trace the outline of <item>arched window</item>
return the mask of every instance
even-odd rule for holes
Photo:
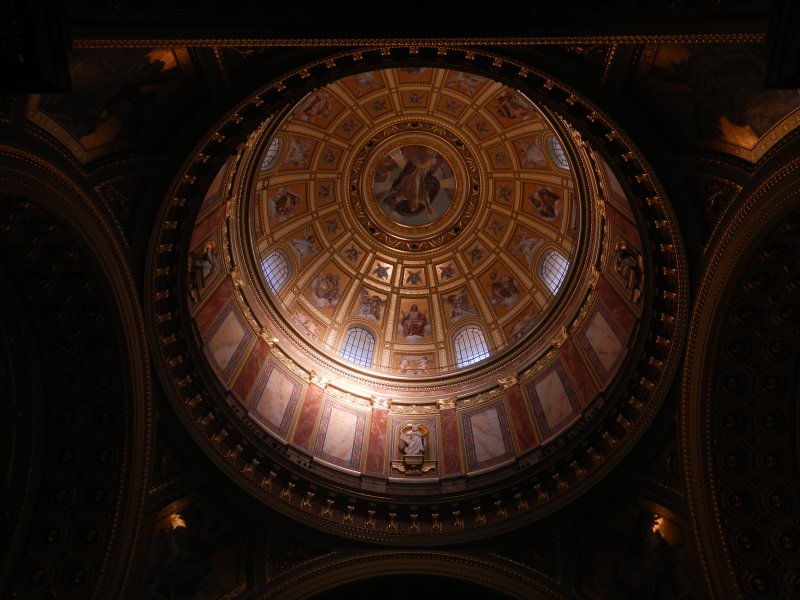
[[[566,275],[569,265],[569,261],[556,250],[550,250],[544,257],[541,264],[540,273],[542,278],[553,295],[555,295],[562,283]]]
[[[265,257],[262,262],[262,270],[271,290],[273,294],[277,294],[289,277],[289,264],[285,257],[281,252],[276,250]]]
[[[554,136],[548,136],[547,142],[548,149],[551,157],[557,166],[565,170],[569,170],[570,168],[566,154],[559,140]]]
[[[264,155],[260,171],[264,172],[270,169],[276,163],[281,147],[281,139],[276,137],[271,143]]]
[[[359,327],[353,327],[348,330],[346,334],[341,348],[340,355],[344,359],[361,366],[368,367],[372,365],[375,343],[375,337],[369,330]]]
[[[462,368],[481,361],[489,356],[489,351],[482,330],[477,327],[469,327],[459,332],[454,339],[454,348],[457,368]]]

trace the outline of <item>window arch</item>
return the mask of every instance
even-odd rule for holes
[[[267,149],[263,158],[260,170],[264,172],[270,169],[275,165],[282,146],[282,140],[278,137],[276,137]]]
[[[570,170],[569,162],[564,149],[557,137],[550,135],[547,139],[547,146],[551,157],[557,166],[564,170]]]
[[[569,265],[569,261],[561,254],[555,250],[551,250],[545,254],[541,264],[540,271],[541,277],[553,295],[555,295],[559,289],[566,275]]]
[[[454,349],[457,368],[463,368],[481,361],[489,356],[489,350],[483,332],[479,327],[473,326],[461,330],[454,338]]]
[[[273,294],[277,294],[287,280],[290,273],[289,264],[282,252],[275,250],[264,258],[261,264],[263,273]]]
[[[375,342],[375,337],[372,332],[367,329],[360,327],[351,327],[346,333],[340,352],[340,356],[346,360],[361,366],[367,367],[371,367],[374,352]]]

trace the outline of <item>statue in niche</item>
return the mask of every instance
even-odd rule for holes
[[[424,453],[424,439],[418,425],[414,424],[407,428],[403,428],[401,431],[400,438],[403,445],[401,451],[404,456],[422,456]]]
[[[215,273],[217,269],[217,258],[216,245],[213,240],[208,240],[204,245],[200,251],[191,251],[189,255],[189,291],[192,302],[200,302],[200,291],[205,288],[211,275]]]
[[[626,287],[631,290],[631,302],[637,302],[641,296],[642,292],[644,274],[642,254],[633,248],[625,241],[625,240],[619,239],[615,247],[615,270],[622,276],[626,283]]]
[[[399,428],[399,442],[397,448],[400,459],[391,461],[392,467],[408,476],[418,476],[433,470],[436,466],[436,460],[425,460],[429,454],[429,427],[420,423],[409,423]]]

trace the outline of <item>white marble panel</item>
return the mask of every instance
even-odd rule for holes
[[[259,414],[277,427],[279,427],[283,419],[294,389],[294,382],[285,374],[277,368],[273,368],[256,409]]]
[[[245,331],[233,312],[231,311],[226,317],[208,344],[208,351],[221,369],[225,368],[233,355],[245,334]]]
[[[541,380],[535,384],[535,389],[541,405],[543,413],[549,427],[553,428],[573,412],[568,396],[558,372],[553,370]]]
[[[494,408],[470,415],[470,418],[476,459],[479,463],[505,454],[505,446],[497,408]]]
[[[598,310],[593,317],[586,331],[586,338],[606,371],[610,371],[616,363],[624,349],[622,344],[613,331],[603,315]]]
[[[322,450],[326,454],[340,459],[346,462],[352,461],[353,446],[358,422],[357,415],[332,407],[331,411],[325,439]]]

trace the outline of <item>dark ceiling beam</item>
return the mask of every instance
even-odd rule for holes
[[[766,80],[766,88],[800,88],[800,23],[800,3],[796,0],[774,0],[767,41],[769,48],[769,59]]]
[[[369,10],[332,3],[294,6],[290,9],[250,2],[213,3],[197,2],[162,2],[156,7],[144,2],[133,2],[101,8],[76,8],[77,2],[70,3],[69,32],[77,46],[90,46],[95,42],[128,40],[132,44],[143,41],[210,41],[220,45],[280,44],[287,45],[352,45],[373,44],[400,38],[420,40],[449,38],[465,43],[496,44],[498,38],[517,39],[519,43],[639,43],[646,41],[764,42],[769,22],[769,3],[754,1],[720,7],[711,2],[656,2],[635,1],[612,3],[563,0],[558,3],[540,7],[505,5],[502,11],[486,11],[476,14],[458,2],[444,6],[429,5],[422,11],[401,11],[392,6],[370,6]]]
[[[68,48],[66,29],[58,4],[44,0],[0,0],[0,92],[44,92],[67,91],[69,87],[69,75],[66,54]]]

